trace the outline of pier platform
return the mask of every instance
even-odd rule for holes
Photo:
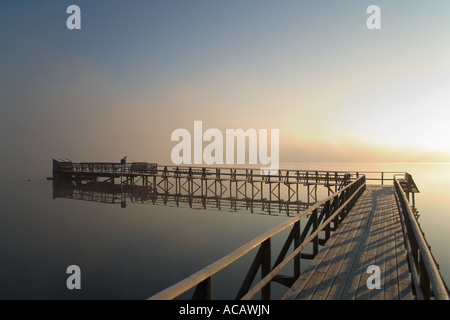
[[[413,299],[410,273],[408,267],[408,261],[401,221],[396,202],[393,186],[381,186],[369,185],[365,191],[339,227],[303,273],[288,291],[284,299],[318,300],[327,299],[335,300],[370,299],[394,300],[405,299]],[[371,269],[367,273],[367,268],[372,265],[378,266],[380,271],[380,288],[369,289],[367,282],[372,274]]]

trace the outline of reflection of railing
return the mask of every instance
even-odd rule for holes
[[[260,291],[263,299],[270,299],[271,293],[271,282],[276,281],[289,286],[300,276],[300,259],[303,250],[307,245],[312,244],[313,250],[312,256],[318,253],[319,244],[325,243],[331,234],[346,215],[364,190],[366,185],[365,177],[361,175],[358,179],[332,195],[321,201],[303,213],[285,222],[263,234],[226,256],[178,283],[149,298],[155,300],[164,300],[173,299],[195,287],[193,299],[212,299],[212,276],[259,246],[259,249],[237,295],[237,299],[251,299]],[[271,238],[290,227],[292,228],[272,268],[271,263]],[[294,261],[294,276],[284,276],[279,274],[282,269],[292,261]],[[250,288],[259,269],[261,269],[261,281]],[[302,219],[308,219],[302,232],[299,225]],[[293,242],[294,244],[293,252],[286,256]],[[325,238],[319,238],[320,232],[324,233]]]
[[[408,200],[404,190],[404,186],[410,178],[407,174],[404,179],[395,178],[394,184],[398,206],[401,213],[401,217],[408,255],[409,265],[412,276],[416,297],[420,300],[425,299],[429,299],[434,296],[435,299],[442,300],[449,300],[449,292],[438,270],[438,267],[432,255],[428,245],[425,239],[418,223],[412,211]]]
[[[172,207],[187,207],[191,209],[208,210],[215,210],[235,212],[240,211],[248,211],[252,213],[276,215],[279,214],[285,214],[289,216],[293,214],[297,214],[311,207],[316,202],[309,202],[290,200],[290,201],[253,198],[221,196],[213,195],[174,194],[166,192],[155,192],[151,187],[133,186],[129,186],[122,188],[118,185],[113,185],[108,183],[75,184],[70,181],[54,181],[53,186],[53,198],[63,198],[77,200],[97,202],[107,204],[121,204],[124,209],[129,203],[167,206]]]

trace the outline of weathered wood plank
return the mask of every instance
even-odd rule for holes
[[[365,252],[367,246],[364,241],[369,221],[370,215],[364,214],[367,210],[371,210],[372,206],[372,201],[367,195],[361,199],[362,207],[355,207],[355,211],[351,212],[352,215],[357,215],[359,219],[363,222],[358,230],[358,237],[353,239],[355,241],[351,251],[347,254],[347,258],[343,263],[336,277],[335,284],[330,290],[330,293],[328,299],[352,299],[353,295],[344,297],[347,287],[354,287],[354,282],[358,280],[354,275],[354,267],[361,263],[360,259],[364,259],[364,255],[357,254],[362,250]],[[368,193],[370,193],[369,189]]]
[[[302,276],[291,288],[286,294],[284,298],[292,298],[296,291],[301,292],[301,298],[306,299],[312,297],[317,288],[320,283],[320,279],[317,278],[324,274],[324,266],[332,265],[332,258],[335,257],[338,251],[334,248],[340,248],[342,245],[342,241],[347,241],[338,235],[348,234],[353,229],[357,230],[351,224],[353,217],[348,215],[346,219],[347,223],[337,230],[327,242],[326,246],[321,250],[305,271]],[[316,272],[316,279],[312,279],[312,278]],[[354,206],[357,207],[362,203],[358,203]],[[351,240],[352,236],[350,233],[349,237]]]
[[[348,274],[352,265],[346,261],[353,261],[355,257],[355,252],[358,250],[359,240],[363,235],[364,228],[368,221],[367,216],[358,215],[354,214],[347,218],[354,220],[346,221],[345,227],[346,233],[345,238],[341,232],[337,236],[343,238],[339,250],[339,254],[330,268],[327,274],[327,278],[332,285],[328,286],[325,283],[321,284],[322,290],[324,294],[322,298],[333,299],[342,292],[337,289],[343,285],[335,282],[339,274]],[[366,203],[362,203],[362,206],[367,205]],[[321,298],[320,296],[314,298]]]
[[[332,284],[334,277],[330,276],[340,265],[340,261],[343,261],[347,250],[347,244],[344,242],[348,242],[347,238],[344,234],[350,235],[349,238],[353,236],[351,228],[352,224],[346,224],[346,228],[342,228],[340,233],[340,237],[336,237],[336,241],[335,241],[333,246],[330,246],[326,253],[326,254],[320,265],[320,268],[316,269],[314,275],[310,278],[309,282],[314,285],[315,289],[314,293],[307,298],[321,299],[325,299]]]
[[[373,226],[376,221],[376,217],[374,213],[377,208],[377,204],[374,200],[374,189],[371,187],[366,195],[367,199],[365,200],[370,204],[363,210],[358,213],[362,215],[367,215],[368,223],[365,228],[357,250],[354,254],[353,262],[351,271],[348,276],[348,280],[340,298],[344,300],[363,299],[367,299],[368,289],[366,284],[368,276],[366,272],[368,266],[373,264],[376,251],[378,238],[378,234],[374,234]]]
[[[376,250],[374,253],[373,262],[370,263],[379,267],[381,272],[381,276],[380,279],[381,285],[380,289],[374,289],[370,290],[366,289],[367,295],[366,299],[377,300],[382,300],[385,298],[386,284],[385,285],[386,277],[386,244],[389,240],[389,234],[387,231],[387,219],[389,219],[389,207],[386,203],[388,199],[381,193],[383,190],[381,188],[379,198],[377,202],[377,209],[374,214],[375,215],[374,224],[373,235],[377,239],[372,241],[376,246]]]

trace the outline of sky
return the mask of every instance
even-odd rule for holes
[[[1,0],[0,7],[0,173],[3,177],[35,177],[51,175],[51,158],[66,158],[75,161],[118,161],[125,155],[132,161],[144,161],[171,164],[171,151],[176,143],[171,140],[171,133],[179,127],[193,132],[194,121],[202,120],[203,128],[232,129],[279,129],[280,162],[417,161],[450,161],[450,128],[448,124],[450,96],[450,1],[384,1],[218,0],[104,1],[43,1]],[[379,5],[381,12],[381,30],[371,30],[366,27],[368,5]],[[73,3],[81,9],[81,30],[68,30],[66,22],[71,15],[65,11]]]

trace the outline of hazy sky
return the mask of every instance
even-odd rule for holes
[[[202,120],[204,128],[280,129],[280,162],[311,161],[450,161],[450,128],[449,124],[450,82],[450,1],[340,1],[260,0],[60,1],[39,1],[1,0],[0,5],[0,171],[1,175],[28,176],[50,175],[52,157],[70,158],[74,161],[118,161],[126,154],[130,161],[171,163],[170,153],[175,143],[170,141],[171,132],[179,127],[193,130],[193,120]],[[66,9],[71,3],[81,7],[81,30],[68,30]],[[381,9],[381,30],[368,30],[366,7],[376,3]]]

